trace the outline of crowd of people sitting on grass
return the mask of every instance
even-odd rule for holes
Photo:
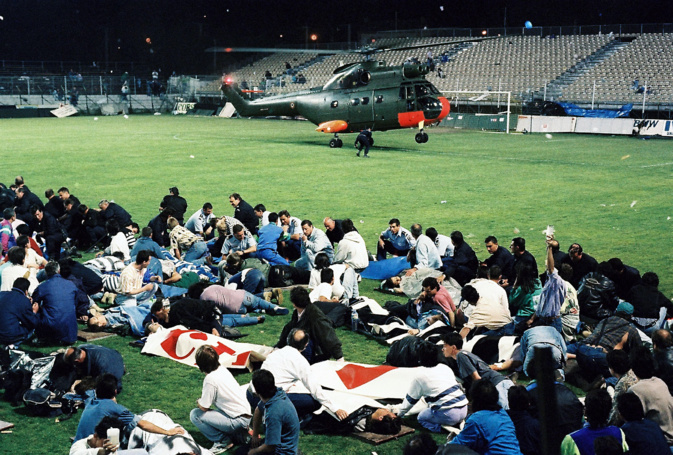
[[[71,376],[66,386],[86,402],[70,454],[142,453],[221,453],[237,445],[239,453],[297,454],[300,428],[307,432],[345,434],[356,431],[398,435],[404,418],[415,414],[419,425],[433,433],[449,432],[448,443],[439,447],[423,433],[409,441],[404,453],[561,454],[670,453],[673,441],[673,337],[668,327],[673,305],[658,289],[659,279],[655,272],[642,273],[615,257],[600,263],[574,242],[565,254],[550,230],[546,231],[546,258],[534,258],[522,237],[513,237],[508,250],[488,235],[482,261],[458,230],[446,235],[417,223],[407,229],[394,217],[376,240],[375,256],[350,219],[323,218],[322,229],[285,211],[271,212],[261,203],[253,207],[234,192],[229,198],[234,214],[217,217],[208,201],[190,216],[187,203],[174,186],[160,203],[160,211],[142,229],[125,209],[107,198],[100,201],[97,209],[80,202],[66,187],[45,190],[46,203],[30,190],[19,175],[9,188],[0,183],[0,234],[3,262],[0,266],[0,345],[15,351],[29,343],[69,346],[59,359]],[[210,450],[200,447],[184,429],[158,410],[137,416],[116,401],[126,368],[119,352],[91,344],[73,346],[81,323],[90,331],[109,330],[141,337],[179,325],[226,338],[234,327],[263,323],[267,316],[284,316],[291,311],[283,305],[284,286],[292,286],[289,295],[293,310],[276,343],[247,388],[241,388],[210,345],[199,347],[195,363],[205,375],[202,393],[189,419],[213,445]],[[402,403],[366,403],[349,412],[322,387],[311,366],[330,359],[340,363],[355,353],[343,352],[336,328],[350,320],[353,331],[386,335],[391,366],[417,367]],[[378,292],[400,296],[407,302],[388,301],[382,306],[359,292],[361,278],[379,278]],[[553,372],[555,400],[539,399],[538,375]],[[540,407],[552,401],[553,427],[544,426],[549,438],[541,438]],[[566,381],[586,392],[584,407]],[[95,258],[82,263],[72,258],[95,251]],[[520,375],[533,379],[527,386],[517,384]]]

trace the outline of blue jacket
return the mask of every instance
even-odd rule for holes
[[[39,321],[35,334],[40,338],[45,338],[66,343],[74,343],[77,338],[78,327],[76,309],[78,305],[89,305],[88,297],[71,282],[56,274],[38,286],[33,295],[33,300],[39,303],[41,308],[38,313]]]
[[[8,345],[14,343],[25,340],[34,329],[38,320],[37,315],[32,312],[32,304],[24,292],[14,287],[11,291],[0,292],[0,344]]]
[[[257,247],[258,251],[268,249],[273,251],[277,251],[277,242],[279,238],[283,235],[283,229],[275,224],[270,223],[258,230],[258,245]]]
[[[141,237],[137,239],[136,243],[130,253],[131,258],[134,259],[140,251],[146,250],[154,253],[158,259],[164,259],[164,253],[160,245],[151,238],[147,237]]]

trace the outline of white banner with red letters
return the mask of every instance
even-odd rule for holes
[[[248,369],[251,361],[262,361],[274,349],[267,346],[236,342],[199,331],[186,329],[182,326],[176,326],[170,329],[161,330],[149,336],[142,350],[142,354],[150,354],[168,358],[184,364],[196,367],[195,354],[199,347],[206,344],[213,346],[220,356],[220,365],[230,369]]]

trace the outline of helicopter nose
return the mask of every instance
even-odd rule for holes
[[[334,120],[322,123],[316,128],[316,131],[326,133],[336,133],[344,131],[348,128],[348,122],[341,120]]]

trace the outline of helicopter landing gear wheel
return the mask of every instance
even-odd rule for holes
[[[343,145],[343,141],[339,138],[337,133],[335,133],[334,138],[330,140],[329,144],[330,148],[341,148]]]
[[[415,141],[420,144],[421,143],[425,143],[427,142],[429,138],[427,134],[428,133],[420,132],[415,135]]]

